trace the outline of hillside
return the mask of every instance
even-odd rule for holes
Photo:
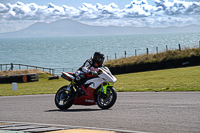
[[[195,32],[199,32],[200,26],[200,25],[193,25],[182,27],[174,27],[160,28],[140,27],[128,27],[104,26],[92,26],[84,24],[68,19],[63,19],[65,20],[60,20],[47,24],[49,23],[43,23],[39,22],[34,24],[27,28],[19,31],[6,33],[2,33],[0,34],[0,38],[17,38],[44,37],[56,37],[77,36],[89,36],[108,35],[121,35],[138,34],[142,34],[171,33]]]

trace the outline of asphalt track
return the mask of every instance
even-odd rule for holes
[[[43,124],[60,125],[67,125],[76,128],[81,127],[103,129],[115,129],[122,132],[128,131],[137,132],[172,133],[186,133],[190,132],[195,133],[200,133],[200,92],[119,92],[117,101],[115,105],[110,109],[106,110],[101,110],[97,105],[93,106],[82,106],[74,105],[68,110],[61,111],[55,107],[54,102],[54,94],[40,95],[12,96],[4,97],[0,97],[0,121],[9,122],[37,123]]]

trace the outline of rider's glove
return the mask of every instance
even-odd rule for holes
[[[97,71],[93,71],[93,75],[98,75]]]

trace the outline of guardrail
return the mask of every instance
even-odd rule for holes
[[[20,64],[16,64],[10,63],[12,64],[0,64],[0,71],[4,71],[15,70],[30,69],[39,69],[45,72],[47,72],[53,75],[61,75],[62,72],[73,72],[76,70],[73,68],[49,68],[36,66],[30,65]]]
[[[20,64],[16,64],[10,63],[12,64],[0,64],[0,71],[4,71],[15,70],[28,69],[32,68],[37,69],[39,69],[45,72],[49,72],[50,74],[54,75],[54,70],[55,69],[42,67],[29,65]]]

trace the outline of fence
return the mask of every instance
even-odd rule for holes
[[[134,53],[135,52],[134,54],[129,54],[131,56],[138,56],[139,55],[138,52],[139,49],[135,49]],[[124,51],[122,58],[124,58],[128,57],[128,53],[127,51]],[[176,50],[179,50],[180,51],[184,49],[184,48],[181,47],[181,44],[176,45],[178,46]],[[147,56],[150,52],[149,53],[149,48],[146,48],[146,51],[143,51],[143,54],[147,54]],[[106,56],[106,61],[112,60],[111,56]],[[165,51],[169,51],[168,45],[165,45]],[[158,55],[159,51],[159,49],[157,46],[156,48],[156,52]],[[115,53],[114,58],[115,59],[117,59],[117,53]],[[200,49],[200,40],[199,42],[199,46],[198,46]]]
[[[0,71],[5,71],[14,70],[29,69],[39,69],[45,72],[47,72],[53,75],[61,75],[62,72],[74,72],[75,69],[73,68],[48,68],[36,66],[28,65],[20,64],[16,64],[10,63],[12,64],[0,64]]]
[[[50,74],[54,74],[54,69],[42,67],[35,66],[29,65],[20,64],[16,64],[10,63],[12,64],[0,64],[0,71],[4,71],[15,70],[28,69],[32,68],[33,69],[39,69],[45,72],[49,72]]]

